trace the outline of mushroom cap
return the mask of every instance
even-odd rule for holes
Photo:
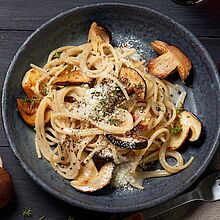
[[[0,156],[0,209],[7,204],[10,200],[13,194],[13,186],[12,179],[9,173],[2,167],[3,165],[1,158]]]
[[[157,41],[159,40],[151,42],[152,49],[153,48],[157,53],[161,54],[160,56],[149,61],[147,67],[150,74],[157,76],[160,78],[165,78],[170,75],[176,71],[178,71],[180,76],[183,82],[186,79],[189,74],[192,67],[191,61],[189,59],[180,49],[175,46],[171,45],[169,45],[162,41]]]
[[[22,81],[22,87],[24,91],[28,98],[33,98],[38,96],[35,93],[34,89],[33,89],[36,85],[37,80],[41,78],[40,77],[43,75],[37,70],[32,68],[31,69],[27,71]]]
[[[106,137],[112,144],[117,146],[121,148],[131,149],[135,150],[139,150],[147,147],[148,141],[145,137],[133,134],[129,135],[117,135],[107,134]]]
[[[71,185],[76,189],[80,191],[87,192],[93,192],[98,190],[102,188],[107,185],[110,181],[111,180],[114,167],[113,163],[111,162],[107,162],[103,165],[99,171],[97,169],[93,161],[93,159],[91,159],[84,165],[86,166],[81,166],[78,177],[75,180],[71,181]]]
[[[16,99],[18,111],[22,118],[24,120],[26,124],[30,126],[34,126],[35,125],[35,121],[37,109],[40,103],[40,100],[36,99],[31,99],[26,101],[20,98]],[[51,115],[51,110],[47,109],[45,113],[45,123],[49,122]]]
[[[97,40],[97,42],[102,43],[110,43],[111,39],[111,35],[109,31],[106,29],[100,26],[95,22],[93,22],[90,28],[88,36],[88,42],[95,40]]]
[[[60,76],[58,76],[53,80],[51,84],[54,85],[59,85],[63,86],[72,85],[76,85],[82,83],[88,83],[93,80],[92,79],[88,77],[79,70],[74,70],[76,71],[70,70],[65,70],[58,75]]]
[[[181,114],[180,123],[191,130],[191,135],[189,139],[189,141],[193,142],[194,141],[198,140],[201,134],[202,129],[202,125],[199,119],[192,113],[188,111],[183,111]]]
[[[119,74],[119,78],[120,80],[126,88],[126,89],[129,95],[130,94],[134,93],[136,94],[138,99],[142,101],[145,99],[146,91],[146,85],[144,80],[140,74],[134,69],[129,67],[122,67]]]
[[[188,111],[184,110],[186,111],[181,112],[180,119],[179,117],[179,122],[182,128],[180,132],[177,134],[173,136],[172,135],[168,144],[169,149],[174,150],[180,147],[189,136],[189,140],[189,141],[193,142],[199,139],[202,129],[202,125],[198,118],[192,113]],[[189,133],[190,134],[190,138],[189,135]]]

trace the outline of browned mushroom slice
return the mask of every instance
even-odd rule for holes
[[[179,122],[181,126],[181,131],[179,132],[175,135],[171,136],[168,146],[171,150],[174,150],[180,147],[184,142],[189,135],[189,134],[191,130],[191,134],[188,140],[192,142],[198,140],[201,134],[202,129],[202,125],[198,118],[190,112],[188,111],[182,111],[180,117]]]
[[[142,101],[145,99],[146,89],[146,85],[144,80],[142,77],[135,69],[127,67],[122,67],[119,74],[119,78],[122,83],[125,87],[129,95],[130,94],[134,93],[137,95],[138,99]]]
[[[176,71],[178,71],[180,76],[183,82],[186,79],[190,72],[190,70],[192,66],[191,62],[187,56],[178,48],[161,41],[154,41],[150,43],[152,47],[157,53],[161,54],[163,54],[158,57],[149,61],[148,65],[147,65],[149,73],[156,76],[160,78],[165,78],[170,75]]]
[[[202,125],[199,119],[192,113],[188,111],[183,111],[181,114],[180,118],[180,122],[182,125],[183,126],[187,127],[191,130],[191,134],[189,140],[190,141],[192,142],[198,140],[201,134],[202,129]]]
[[[100,43],[110,43],[111,39],[111,35],[109,31],[106,29],[100,26],[95,22],[93,22],[90,28],[88,36],[88,42],[94,41],[95,40]]]
[[[92,79],[88,77],[80,71],[78,70],[72,70],[66,69],[68,70],[65,70],[61,73],[60,74],[57,78],[53,80],[51,84],[54,85],[62,85],[60,86],[74,85],[82,83],[88,83],[92,81]]]
[[[24,91],[28,98],[33,99],[31,98],[35,98],[38,96],[35,93],[34,88],[36,85],[37,80],[39,80],[42,75],[38,70],[34,69],[29,69],[31,70],[27,71],[22,81],[22,87]]]
[[[112,144],[122,148],[137,150],[142,149],[146,147],[147,147],[148,141],[146,138],[138,135],[117,135],[107,134],[106,137]]]
[[[109,162],[107,162],[103,165],[99,171],[97,169],[92,159],[91,159],[84,165],[86,166],[81,166],[78,177],[75,180],[71,181],[71,185],[76,189],[80,191],[87,192],[93,192],[98,190],[109,184],[110,180],[111,180],[114,167],[113,163]]]
[[[40,103],[41,102],[37,99],[24,99],[19,98],[18,100],[17,98],[17,107],[20,114],[22,118],[25,122],[27,124],[30,126],[34,126],[35,124],[36,112],[38,107]],[[51,111],[48,109],[45,114],[45,123],[47,123],[50,119],[50,115]]]

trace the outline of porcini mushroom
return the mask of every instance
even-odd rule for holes
[[[32,68],[28,71],[27,71],[22,81],[22,87],[25,93],[29,99],[35,98],[38,96],[35,93],[34,87],[36,86],[37,80],[39,80],[42,75],[38,70]]]
[[[3,165],[1,157],[0,158],[0,209],[6,205],[10,200],[13,194],[13,187],[12,180],[10,175],[3,167]]]
[[[74,85],[82,83],[88,83],[93,80],[92,79],[88,77],[79,70],[71,70],[67,69],[60,73],[59,76],[54,79],[51,84],[54,85],[62,85],[60,86]]]
[[[136,94],[138,99],[142,101],[145,99],[146,89],[146,85],[144,80],[142,77],[135,69],[127,67],[122,67],[119,74],[119,78],[122,83],[125,87],[129,95],[135,93]]]
[[[147,65],[148,71],[149,73],[162,79],[165,78],[170,75],[176,71],[178,71],[179,74],[183,82],[186,79],[190,72],[190,70],[192,66],[191,62],[187,56],[178,48],[176,46],[170,45],[162,41],[158,41],[155,41],[151,42],[151,46],[157,53],[161,54],[160,56],[149,61]]]
[[[148,141],[146,138],[138,135],[117,135],[107,134],[106,137],[112,144],[117,146],[121,148],[131,149],[135,150],[142,149],[146,147],[147,147]]]
[[[97,169],[93,161],[93,159],[91,159],[84,165],[86,166],[81,166],[78,177],[75,180],[71,181],[71,185],[76,189],[80,191],[87,192],[93,192],[98,190],[102,188],[107,185],[110,181],[111,180],[114,167],[113,163],[111,162],[107,162],[103,165],[99,171]]]
[[[111,39],[111,35],[109,31],[106,29],[100,26],[95,22],[93,22],[90,28],[88,36],[88,42],[97,41],[99,43],[110,43]]]
[[[35,121],[37,109],[40,103],[40,100],[38,99],[27,99],[29,98],[23,99],[19,98],[15,101],[17,101],[17,105],[18,111],[22,118],[25,122],[26,124],[30,126],[34,126],[35,125]],[[51,110],[47,109],[45,113],[45,123],[49,122],[51,113]]]
[[[193,142],[199,139],[202,129],[202,125],[198,118],[190,112],[185,110],[186,111],[181,112],[181,113],[179,117],[179,122],[181,126],[181,131],[179,132],[175,135],[171,136],[171,138],[168,144],[169,149],[174,150],[178,148],[182,145],[189,135],[190,134],[189,141]],[[191,132],[191,134],[189,133]]]

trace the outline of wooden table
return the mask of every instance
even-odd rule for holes
[[[36,28],[49,19],[61,12],[76,6],[98,2],[108,2],[110,1],[79,0],[0,0],[0,86],[2,86],[7,69],[14,54],[22,43]],[[102,219],[107,219],[109,215],[105,214],[99,214],[92,212],[88,212],[69,205],[55,198],[43,190],[37,185],[32,180],[23,170],[17,161],[6,141],[2,124],[0,122],[0,154],[4,161],[5,166],[11,174],[14,182],[15,193],[10,203],[5,208],[0,211],[0,219],[15,220],[24,219],[22,215],[22,210],[26,207],[32,208],[32,217],[29,219],[38,219],[43,216],[48,220],[67,220],[70,215],[76,219],[85,219],[89,218]],[[203,4],[189,7],[181,6],[175,4],[169,0],[125,0],[120,2],[133,3],[145,6],[150,7],[168,15],[183,25],[198,37],[210,53],[216,64],[220,62],[220,0],[210,0]],[[172,220],[187,219],[192,220],[196,219],[201,220],[209,220],[220,219],[220,203],[202,203],[196,202],[184,206],[154,218],[155,219],[168,219]],[[215,170],[220,170],[220,150],[216,155],[206,172],[209,173]],[[119,2],[116,0],[111,2]]]

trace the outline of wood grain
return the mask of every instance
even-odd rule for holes
[[[94,3],[100,3],[109,2],[109,0],[101,0],[103,1],[95,0],[76,0],[72,1],[66,0],[46,0],[48,1],[42,0],[35,1],[25,0],[18,0],[10,1],[0,0],[0,29],[11,30],[34,30],[40,25],[46,21],[59,13],[72,8],[78,6]],[[220,37],[220,20],[219,16],[220,6],[218,3],[217,5],[218,0],[211,0],[208,8],[207,4],[202,5],[198,6],[187,7],[181,6],[175,4],[169,0],[151,1],[153,0],[135,0],[135,4],[152,8],[157,10],[169,16],[177,21],[182,24],[191,31],[198,36],[211,36]],[[120,0],[122,2],[129,4],[134,4],[134,0]],[[118,0],[111,0],[111,2],[119,3]]]

